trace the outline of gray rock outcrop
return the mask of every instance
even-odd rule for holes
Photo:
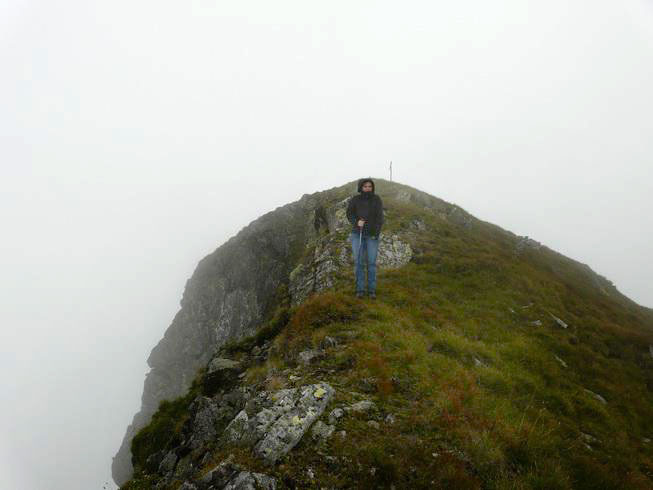
[[[519,240],[517,242],[515,246],[515,250],[514,251],[515,255],[519,255],[528,249],[538,250],[543,247],[541,243],[527,236],[518,236]]]
[[[224,431],[224,441],[253,447],[254,454],[270,464],[275,462],[294,447],[313,423],[322,413],[336,391],[328,383],[317,383],[296,388],[283,389],[270,394],[264,393],[261,401],[262,407],[257,413],[250,417],[246,410],[241,410]]]

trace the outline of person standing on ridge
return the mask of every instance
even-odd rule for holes
[[[350,198],[347,209],[347,217],[352,226],[352,230],[349,238],[351,242],[355,265],[356,289],[356,296],[360,298],[364,296],[365,276],[363,262],[363,250],[367,250],[367,287],[369,298],[376,299],[376,263],[381,229],[384,221],[383,214],[383,204],[381,198],[375,194],[375,187],[372,178],[363,178],[358,181],[358,194]]]

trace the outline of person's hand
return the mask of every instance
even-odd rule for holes
[[[358,227],[363,227],[365,222],[365,220],[363,219],[359,219],[358,222]]]

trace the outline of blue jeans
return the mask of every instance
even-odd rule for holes
[[[376,263],[379,241],[378,237],[373,240],[370,236],[362,235],[362,248],[359,233],[352,231],[349,238],[352,244],[352,248],[354,257],[356,282],[356,292],[364,292],[365,277],[364,268],[364,252],[367,251],[367,286],[368,292],[376,292]]]

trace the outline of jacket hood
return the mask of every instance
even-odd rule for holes
[[[371,193],[375,193],[375,186],[374,182],[370,177],[366,178],[359,179],[358,184],[358,189],[357,189],[359,193],[363,193],[362,188],[363,184],[366,182],[370,182],[372,185],[372,189]]]

